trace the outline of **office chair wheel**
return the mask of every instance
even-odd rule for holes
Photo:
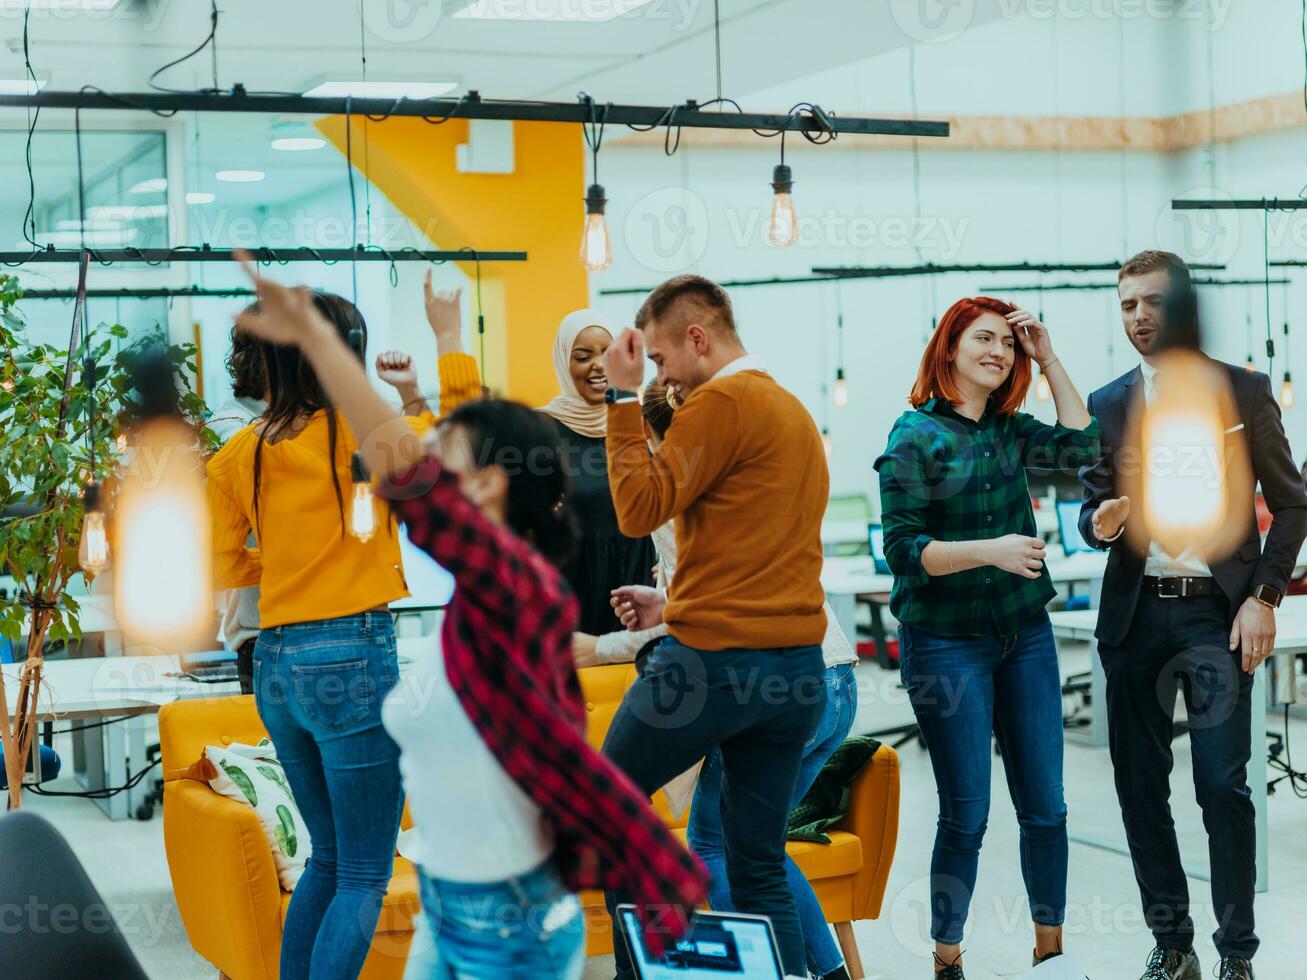
[[[154,804],[147,802],[143,802],[136,807],[135,818],[139,821],[148,821],[152,819],[154,812]]]

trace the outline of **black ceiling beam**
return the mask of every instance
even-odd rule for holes
[[[176,288],[118,288],[86,289],[85,294],[87,299],[143,299],[166,298],[217,298],[250,297],[257,295],[255,290],[241,287],[225,288],[209,288],[193,286]],[[73,289],[22,289],[22,299],[45,300],[76,298],[77,291]]]
[[[1190,200],[1174,199],[1171,203],[1172,210],[1213,210],[1226,211],[1230,210],[1269,211],[1286,211],[1307,209],[1307,199],[1273,199],[1235,199],[1224,201]]]
[[[928,263],[916,266],[868,266],[812,267],[812,274],[833,278],[890,278],[904,276],[988,272],[1015,272],[1034,273],[1118,271],[1123,263],[1117,261],[1092,263],[1014,263],[942,264]],[[1223,264],[1210,264],[1194,263],[1189,268],[1204,270],[1221,270],[1227,267]]]
[[[704,111],[693,101],[670,107],[607,104],[584,102],[539,102],[483,99],[476,91],[460,98],[409,99],[327,98],[285,94],[252,94],[239,87],[229,93],[111,93],[93,89],[74,92],[44,91],[34,94],[0,96],[0,107],[99,110],[131,110],[170,114],[181,112],[245,112],[274,114],[353,115],[423,117],[433,121],[453,118],[581,123],[599,122],[615,125],[740,130],[755,129],[823,133],[822,127],[811,114],[770,114]],[[825,117],[835,133],[924,137],[948,137],[950,125],[947,121],[846,117],[828,113]]]
[[[981,287],[981,292],[999,295],[1010,292],[1032,292],[1118,289],[1118,282],[1108,283],[1061,283],[1042,285],[1023,284],[1019,285],[993,285]],[[1265,279],[1208,279],[1192,279],[1194,286],[1263,286],[1268,283]],[[1270,279],[1270,285],[1289,284],[1289,279]]]
[[[305,247],[283,248],[253,248],[245,250],[260,264],[281,264],[291,262],[322,262],[326,263],[364,261],[395,262],[421,261],[434,263],[451,261],[520,262],[527,260],[527,251],[478,251],[468,248],[457,250],[424,250],[405,248],[392,251],[373,246],[359,246],[358,248],[320,249]],[[0,252],[0,263],[12,266],[34,263],[77,263],[84,251],[96,263],[136,262],[159,264],[171,262],[237,262],[234,249],[215,249],[206,245],[155,249],[122,248],[118,249],[62,249],[48,248],[22,252]]]
[[[1270,267],[1290,268],[1307,267],[1307,260],[1274,260],[1269,263]]]

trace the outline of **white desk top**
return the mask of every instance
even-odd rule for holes
[[[178,675],[178,658],[172,654],[140,657],[120,656],[51,661],[45,664],[43,689],[37,705],[40,720],[73,719],[105,716],[156,713],[163,704],[178,700],[221,697],[239,694],[237,682],[200,683]],[[402,638],[396,642],[401,656],[401,675],[416,652],[435,645],[436,637]],[[16,705],[19,664],[5,664],[3,668],[8,707],[12,713]]]
[[[1307,652],[1307,596],[1287,596],[1276,614],[1277,635],[1275,645],[1276,655]],[[1099,611],[1092,610],[1062,611],[1050,613],[1054,634],[1060,637],[1077,640],[1092,641]]]
[[[823,588],[830,594],[854,594],[889,593],[893,584],[893,576],[874,573],[874,563],[869,555],[846,557],[826,557],[822,575]],[[1054,583],[1083,583],[1102,577],[1106,566],[1106,554],[1097,552],[1089,553],[1078,553],[1068,557],[1061,554],[1060,546],[1051,547],[1047,566]]]

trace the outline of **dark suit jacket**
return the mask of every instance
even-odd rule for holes
[[[1242,545],[1231,555],[1210,565],[1214,579],[1230,603],[1231,619],[1255,587],[1266,584],[1284,593],[1307,531],[1307,495],[1302,474],[1292,455],[1267,375],[1216,361],[1229,374],[1235,402],[1255,481],[1260,484],[1265,501],[1274,518],[1263,549],[1253,508],[1245,515],[1246,529]],[[1100,423],[1101,455],[1098,462],[1079,471],[1085,492],[1078,526],[1087,544],[1109,552],[1096,635],[1102,645],[1119,645],[1124,639],[1132,621],[1142,581],[1146,556],[1133,549],[1124,534],[1111,543],[1100,542],[1093,534],[1091,518],[1101,503],[1121,494],[1114,484],[1119,458],[1124,450],[1138,460],[1138,448],[1125,445],[1129,438],[1128,417],[1136,398],[1142,398],[1142,371],[1137,367],[1089,395],[1088,410]]]

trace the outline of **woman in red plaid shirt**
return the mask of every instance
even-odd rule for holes
[[[558,569],[572,542],[558,444],[548,422],[518,403],[490,400],[467,404],[449,416],[435,440],[424,441],[373,391],[360,365],[317,313],[306,291],[265,281],[246,263],[260,300],[257,311],[241,316],[239,328],[272,343],[299,345],[359,440],[361,454],[411,539],[454,575],[456,586],[430,666],[404,677],[385,705],[384,721],[403,751],[401,763],[418,833],[424,907],[436,940],[434,951],[413,950],[409,977],[579,978],[585,939],[575,892],[583,888],[620,889],[633,897],[646,926],[646,943],[655,954],[686,931],[685,908],[704,899],[706,878],[702,865],[671,836],[634,785],[584,740],[586,714],[570,653],[577,606]]]

